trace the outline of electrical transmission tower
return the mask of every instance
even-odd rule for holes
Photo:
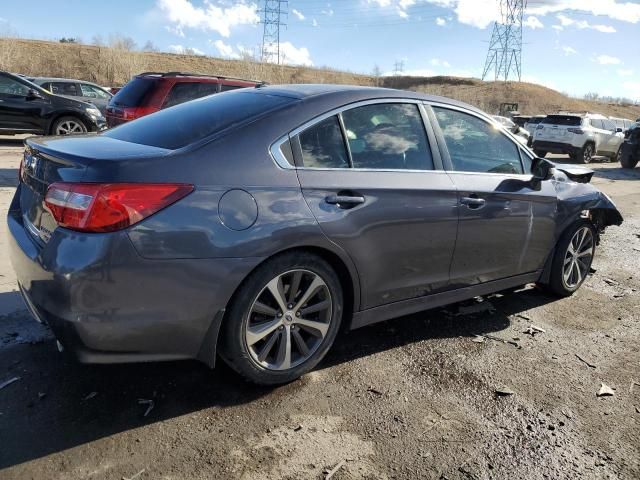
[[[264,8],[258,12],[262,14],[263,34],[261,58],[263,62],[275,63],[280,64],[281,60],[280,43],[280,27],[287,25],[282,21],[282,17],[287,15],[287,10],[288,0],[264,0]]]
[[[528,0],[499,0],[500,4],[501,20],[495,22],[483,71],[482,80],[493,74],[494,80],[509,80],[510,76],[520,81],[521,77],[522,37],[522,28],[523,14]]]
[[[399,60],[401,61],[396,61],[394,64],[394,71],[393,75],[396,76],[398,76],[404,73],[404,60]]]

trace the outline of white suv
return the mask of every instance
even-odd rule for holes
[[[589,163],[595,155],[603,155],[617,161],[620,151],[620,147],[624,139],[624,135],[617,131],[616,125],[605,116],[596,114],[579,114],[561,113],[547,116],[536,128],[533,137],[532,148],[537,156],[543,157],[548,153],[559,153],[568,154],[572,159],[585,163]]]

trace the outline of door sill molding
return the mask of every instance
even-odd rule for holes
[[[354,313],[350,329],[355,329],[390,319],[470,299],[481,295],[485,295],[537,281],[543,271],[537,271],[529,273],[505,278],[480,284],[402,301],[376,307]]]

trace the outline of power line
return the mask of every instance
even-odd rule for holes
[[[287,15],[288,0],[264,0],[264,8],[258,12],[262,14],[263,34],[261,58],[263,62],[276,63],[281,64],[280,38],[280,26],[287,26],[282,20],[283,16]]]
[[[495,22],[485,63],[482,76],[483,81],[493,71],[494,80],[501,79],[507,82],[512,74],[520,82],[522,74],[521,68],[522,46],[522,27],[524,10],[528,0],[500,0],[501,20]]]

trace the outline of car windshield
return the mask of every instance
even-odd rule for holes
[[[549,115],[541,122],[545,124],[567,126],[581,126],[581,117],[572,115]]]
[[[205,97],[181,104],[138,119],[103,133],[104,136],[124,141],[168,149],[178,149],[198,141],[234,125],[247,122],[265,113],[279,108],[295,100],[287,97],[238,91],[230,92]]]
[[[149,92],[150,92],[158,79],[147,77],[135,77],[124,86],[111,100],[114,105],[125,107],[131,107],[140,106]]]

